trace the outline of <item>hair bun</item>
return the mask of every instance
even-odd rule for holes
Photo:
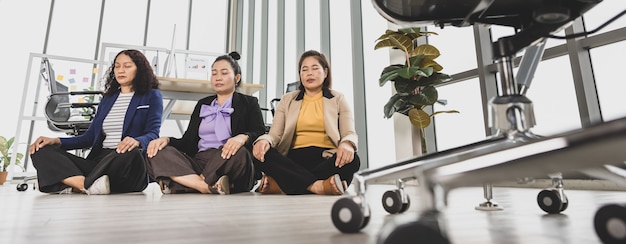
[[[233,52],[229,52],[231,53],[227,54],[235,60],[239,60],[241,56],[240,55],[238,52],[234,51]]]

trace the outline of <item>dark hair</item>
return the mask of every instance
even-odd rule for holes
[[[132,49],[119,51],[108,70],[107,73],[104,90],[104,95],[107,96],[116,93],[120,86],[116,80],[114,71],[115,67],[115,62],[121,54],[125,54],[129,56],[136,66],[137,68],[136,74],[132,82],[133,91],[139,94],[143,94],[147,92],[151,89],[159,89],[159,83],[148,60],[142,52]]]
[[[332,86],[332,78],[330,65],[327,58],[326,59],[325,55],[315,50],[310,50],[303,53],[300,58],[298,68],[298,73],[300,76],[300,70],[302,66],[303,60],[309,57],[314,57],[326,71],[327,75],[323,82],[322,88],[326,89],[330,89]],[[304,90],[304,85],[303,87],[302,82],[300,79],[300,83],[298,89],[300,90]]]
[[[216,62],[223,60],[228,61],[234,71],[235,76],[239,74],[241,77],[241,69],[237,61],[238,60],[240,59],[240,55],[238,52],[234,51],[232,52],[231,52],[227,55],[222,55],[217,57],[213,63],[211,67],[213,67]],[[235,83],[235,87],[239,87],[241,82],[241,78],[240,81]]]

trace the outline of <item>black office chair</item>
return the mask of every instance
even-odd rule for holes
[[[277,106],[281,99],[279,98],[273,98],[270,102],[270,108],[261,108],[262,111],[270,112],[272,116],[273,117],[275,113],[275,110]],[[300,83],[299,81],[295,81],[297,82],[288,83],[286,89],[285,93],[289,93],[289,92],[297,90]],[[270,127],[271,129],[271,124],[267,123],[266,124],[266,133],[269,132]]]
[[[50,93],[45,108],[44,114],[47,120],[48,127],[53,131],[62,132],[72,136],[80,135],[88,129],[95,114],[98,102],[94,102],[96,97],[102,95],[102,91],[69,91],[68,87],[57,81],[55,74],[48,59],[43,57],[41,65],[41,75],[48,85],[48,89]],[[84,96],[86,102],[70,102],[71,96]]]
[[[71,136],[77,136],[82,134],[88,129],[95,114],[97,106],[96,97],[102,95],[102,91],[69,91],[68,87],[57,81],[55,73],[48,58],[44,57],[41,62],[40,74],[44,80],[48,85],[49,96],[45,106],[44,114],[46,118],[48,127],[52,131],[65,133]],[[28,188],[28,182],[38,179],[35,175],[30,177],[25,177],[21,183],[17,184],[17,191],[26,191]],[[86,102],[70,102],[72,96],[84,96]],[[75,152],[77,156],[84,156],[85,150],[79,149]],[[33,188],[37,189],[36,182]]]

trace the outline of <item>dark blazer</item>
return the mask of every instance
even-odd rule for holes
[[[231,137],[240,134],[248,135],[249,139],[245,146],[250,150],[252,143],[261,135],[265,133],[265,125],[263,119],[261,110],[256,97],[251,96],[235,92],[232,99],[232,106],[235,110],[231,115]],[[180,139],[171,137],[169,145],[174,147],[192,157],[198,152],[198,142],[200,141],[199,132],[199,128],[201,120],[199,116],[201,106],[205,104],[210,105],[212,101],[216,99],[217,95],[212,95],[199,100],[195,107],[186,131]]]
[[[134,94],[131,100],[127,111],[125,115],[123,126],[122,138],[129,136],[137,140],[141,143],[141,148],[147,148],[150,141],[159,137],[163,108],[163,101],[161,92],[157,89],[152,89],[144,94]],[[91,125],[85,133],[79,136],[66,138],[61,138],[61,148],[67,150],[87,148],[91,148],[90,155],[95,154],[102,149],[102,143],[105,137],[102,131],[102,127],[103,121],[111,109],[120,93],[119,91],[112,95],[103,97],[98,106],[96,114],[92,121]]]

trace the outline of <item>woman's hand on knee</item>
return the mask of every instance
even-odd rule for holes
[[[244,134],[239,134],[239,135],[229,138],[222,148],[221,157],[224,159],[228,159],[232,156],[246,143],[249,138],[249,136]]]
[[[130,151],[136,148],[141,146],[140,142],[137,140],[131,137],[127,136],[120,142],[118,144],[116,149],[117,153],[125,153]]]
[[[253,149],[253,156],[258,160],[262,162],[264,162],[264,157],[265,153],[269,150],[270,146],[269,141],[265,140],[260,140],[254,144]]]
[[[343,142],[341,143],[340,143],[337,149],[336,156],[335,166],[339,168],[340,168],[347,164],[352,162],[354,160],[355,148],[353,144],[349,142]]]
[[[146,152],[149,159],[150,158],[155,157],[158,152],[159,151],[166,147],[169,143],[169,137],[161,137],[150,141]]]
[[[40,149],[47,145],[51,145],[60,144],[60,139],[58,138],[50,138],[42,136],[39,136],[29,147],[29,154],[33,154]]]

